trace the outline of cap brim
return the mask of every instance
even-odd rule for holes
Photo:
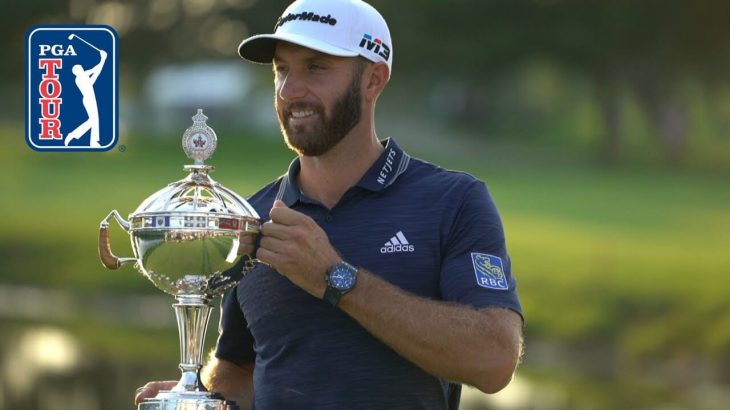
[[[289,33],[277,33],[273,34],[265,34],[253,36],[246,39],[239,45],[238,52],[242,58],[255,63],[266,64],[271,64],[275,53],[276,45],[279,41],[284,41],[315,50],[330,55],[344,57],[351,57],[358,56],[360,53],[338,47],[332,46],[331,44],[305,36]]]

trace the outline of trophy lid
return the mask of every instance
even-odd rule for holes
[[[212,156],[217,146],[217,135],[206,123],[208,117],[203,114],[202,109],[198,109],[196,115],[192,117],[194,123],[183,133],[182,144],[183,150],[189,158],[194,160],[194,164],[185,166],[184,169],[190,173],[186,178],[172,183],[145,199],[130,216],[133,229],[156,228],[224,228],[210,222],[211,218],[227,217],[231,218],[242,217],[258,218],[256,211],[247,201],[231,190],[214,181],[208,174],[215,169],[203,162]],[[187,214],[188,218],[174,219],[172,225],[165,216],[182,216]],[[146,216],[154,216],[158,218],[143,218]]]

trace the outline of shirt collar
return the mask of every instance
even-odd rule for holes
[[[384,150],[381,155],[359,181],[356,186],[375,192],[381,191],[392,184],[407,168],[411,157],[399,147],[393,138],[388,138],[380,142],[384,145]],[[296,183],[296,178],[301,168],[298,156],[291,163],[287,173],[283,176],[276,199],[280,199],[289,207],[293,206],[302,197],[302,193]]]
[[[389,186],[406,170],[410,160],[410,156],[399,147],[393,138],[388,138],[380,142],[384,147],[384,151],[371,167],[364,175],[356,185],[363,188],[374,192],[378,192]]]
[[[297,156],[290,164],[287,174],[283,175],[281,183],[275,199],[280,199],[285,203],[287,207],[292,207],[301,198],[302,194],[296,183],[296,179],[301,167],[299,159]]]

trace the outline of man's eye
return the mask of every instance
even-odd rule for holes
[[[308,65],[308,69],[311,71],[318,71],[324,69],[324,67],[317,64],[313,64],[313,63]]]

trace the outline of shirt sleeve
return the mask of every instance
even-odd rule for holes
[[[253,346],[254,340],[247,326],[247,322],[241,310],[237,296],[237,286],[224,294],[221,303],[221,313],[219,325],[219,334],[216,346],[215,356],[220,359],[226,360],[238,364],[253,363],[256,357]]]
[[[461,203],[445,235],[443,245],[440,279],[440,290],[444,300],[458,302],[479,308],[495,306],[508,308],[522,315],[522,310],[516,291],[516,282],[511,270],[511,262],[507,252],[503,226],[496,207],[484,183],[474,179],[469,185]]]

